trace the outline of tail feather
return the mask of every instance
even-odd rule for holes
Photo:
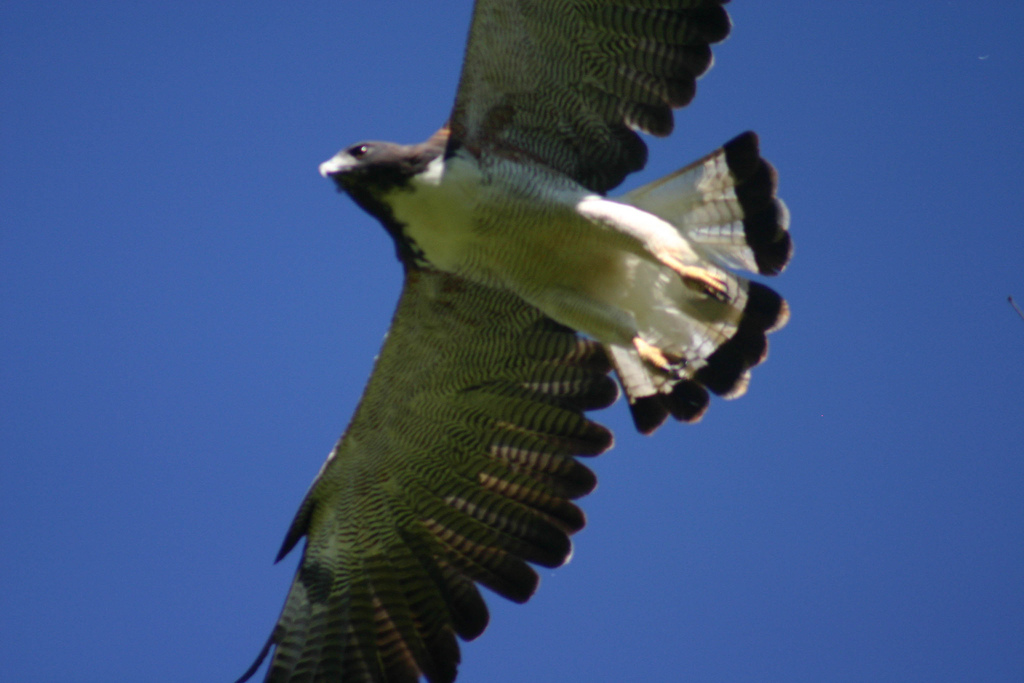
[[[767,356],[767,334],[783,326],[790,316],[785,301],[771,289],[730,272],[737,270],[772,276],[783,271],[792,256],[788,209],[776,195],[778,180],[774,168],[760,156],[757,135],[748,131],[688,167],[627,193],[621,200],[654,214],[672,224],[706,263],[705,267],[726,285],[720,300],[685,295],[676,299],[673,325],[658,326],[677,337],[648,340],[662,348],[679,350],[680,362],[671,372],[644,362],[632,347],[610,346],[608,350],[630,402],[633,419],[639,431],[650,434],[670,415],[681,421],[698,421],[708,406],[708,391],[729,399],[745,393],[752,369]]]
[[[792,254],[792,243],[788,232],[789,214],[783,202],[776,197],[777,174],[772,166],[760,156],[758,139],[755,133],[747,132],[735,138],[716,151],[674,173],[627,193],[621,200],[652,213],[675,225],[683,236],[711,261],[719,266],[774,276],[784,269]]]

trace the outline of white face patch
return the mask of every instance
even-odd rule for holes
[[[424,172],[421,173],[414,177],[413,183],[428,186],[436,187],[440,185],[444,177],[447,165],[442,155],[435,158],[429,162]]]

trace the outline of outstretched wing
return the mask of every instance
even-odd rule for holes
[[[606,192],[646,163],[646,147],[635,131],[667,136],[673,128],[672,108],[686,105],[695,94],[696,79],[712,65],[711,44],[727,37],[731,22],[722,5],[729,0],[477,0],[456,100],[450,121],[452,135],[448,151],[461,144],[475,152],[493,150],[539,160],[561,171],[596,192]]]
[[[308,539],[302,561],[271,639],[242,682],[252,676],[271,647],[275,648],[266,681],[341,680],[348,682],[416,682],[421,674],[433,683],[454,680],[460,655],[455,636],[471,640],[487,625],[488,613],[474,581],[518,603],[530,598],[539,578],[527,562],[553,568],[564,563],[572,552],[569,536],[584,526],[584,514],[571,501],[593,490],[595,476],[573,456],[596,455],[611,446],[611,432],[585,418],[582,411],[608,406],[618,395],[603,348],[553,321],[511,294],[476,285],[446,273],[408,270],[404,288],[387,340],[354,418],[311,487],[281,549],[282,557],[305,535]]]

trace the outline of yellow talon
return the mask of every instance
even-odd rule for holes
[[[722,301],[727,300],[727,285],[725,281],[715,275],[708,269],[698,266],[689,266],[674,258],[668,257],[663,261],[682,278],[685,285],[694,290],[711,296]]]
[[[638,336],[633,338],[634,346],[642,359],[647,362],[658,367],[663,370],[670,371],[672,364],[662,350],[645,341]]]

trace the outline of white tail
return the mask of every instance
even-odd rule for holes
[[[740,270],[766,275],[776,275],[785,268],[793,251],[788,229],[789,215],[784,203],[775,196],[778,178],[772,166],[760,157],[757,136],[749,131],[735,138],[716,151],[674,173],[632,191],[617,199],[653,214],[672,224],[699,255],[718,268]],[[688,358],[678,373],[669,373],[644,362],[633,347],[609,346],[610,355],[629,398],[634,419],[641,432],[650,433],[670,415],[689,422],[700,418],[708,404],[708,390],[729,399],[743,394],[749,381],[749,370],[765,358],[767,351],[766,335],[784,325],[789,315],[785,301],[770,288],[727,272],[730,306],[705,307],[699,319],[691,319],[696,326],[706,329],[711,351],[698,358]],[[708,316],[708,311],[720,311],[723,318],[719,320]]]

